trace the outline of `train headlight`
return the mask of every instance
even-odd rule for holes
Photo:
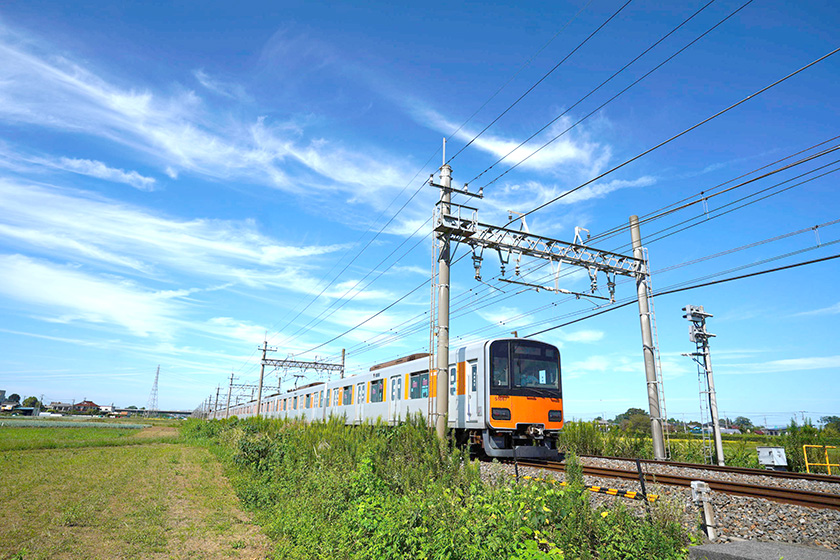
[[[548,422],[562,422],[563,418],[562,410],[550,410],[548,414]]]
[[[511,413],[510,409],[506,408],[492,408],[491,413],[492,419],[497,420],[511,420]]]

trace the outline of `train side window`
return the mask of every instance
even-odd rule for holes
[[[450,366],[449,373],[449,391],[451,396],[454,396],[456,393],[456,389],[457,371],[455,366]]]
[[[353,403],[352,396],[353,389],[352,384],[343,388],[342,400],[341,404],[345,405],[349,405]]]
[[[296,395],[293,399],[293,410],[297,410],[298,406],[297,408],[298,397]]]
[[[409,375],[409,399],[428,398],[429,382],[429,372],[420,372]]]
[[[472,363],[471,366],[471,391],[476,393],[477,389],[477,363]]]
[[[363,383],[359,383],[361,384],[357,384],[357,404],[360,404],[365,402],[365,384]]]
[[[384,398],[384,379],[372,381],[370,387],[370,403],[376,403],[383,402]]]

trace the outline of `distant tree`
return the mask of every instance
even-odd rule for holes
[[[137,407],[133,405],[132,406],[128,406],[127,409],[137,410]]]
[[[621,424],[629,419],[632,415],[648,415],[643,409],[639,408],[630,408],[624,413],[620,414],[615,417],[614,422],[617,424]]]
[[[823,416],[820,420],[823,425],[824,429],[840,433],[840,416]]]
[[[739,428],[743,432],[754,428],[753,424],[749,418],[741,416],[737,416],[733,423],[733,424]]]
[[[649,433],[651,429],[650,418],[648,414],[644,413],[640,414],[633,414],[621,424],[624,429],[633,432],[640,432]]]
[[[26,398],[23,402],[23,406],[26,407],[40,408],[41,404],[36,397],[32,396]]]
[[[13,393],[7,397],[9,401],[13,401],[19,403],[20,403],[21,397],[17,393]]]

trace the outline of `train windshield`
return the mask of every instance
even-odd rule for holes
[[[553,346],[541,342],[522,340],[509,340],[505,341],[494,341],[490,347],[491,375],[491,394],[526,395],[560,397],[560,362],[558,350]]]

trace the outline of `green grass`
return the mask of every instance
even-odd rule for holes
[[[341,558],[346,559],[529,559],[552,558],[581,559],[685,559],[688,538],[668,508],[654,508],[653,523],[637,518],[620,505],[596,510],[589,505],[589,493],[583,490],[581,469],[575,470],[573,456],[567,469],[568,487],[533,481],[519,483],[507,475],[488,485],[481,480],[478,467],[463,452],[448,449],[422,422],[413,420],[395,427],[378,424],[348,427],[338,420],[308,424],[260,419],[186,422],[183,429],[187,441],[209,446],[222,459],[240,498],[253,512],[275,544],[277,559]]]
[[[137,437],[142,435],[141,431],[136,429],[122,428],[79,427],[75,428],[49,427],[18,428],[0,427],[0,452],[30,449],[53,449],[87,447],[109,447],[129,445],[139,445],[153,443],[170,443],[178,441],[178,433],[155,438]]]
[[[784,436],[757,436],[753,434],[727,434],[722,436],[725,461],[728,466],[759,468],[756,448],[760,446],[784,447],[790,471],[805,472],[805,466],[802,446],[806,444],[829,445],[839,445],[840,441],[830,432],[819,430],[809,425],[799,426],[793,421]],[[648,459],[653,458],[652,441],[648,434],[632,433],[613,427],[605,432],[593,422],[567,422],[558,442],[560,447],[579,454]],[[670,435],[671,449],[671,459],[678,462],[705,463],[701,435],[675,433]]]
[[[236,495],[222,474],[218,460],[205,449],[184,445],[177,434],[166,438],[137,437],[139,430],[78,428],[74,429],[48,428],[10,429],[0,429],[0,443],[10,436],[38,434],[29,442],[39,442],[43,448],[6,450],[0,454],[0,485],[4,493],[0,505],[0,559],[30,560],[75,558],[258,558],[266,555],[265,541],[240,509]],[[97,446],[112,444],[114,436],[120,442],[117,446],[102,448]],[[158,440],[171,442],[162,446]]]

